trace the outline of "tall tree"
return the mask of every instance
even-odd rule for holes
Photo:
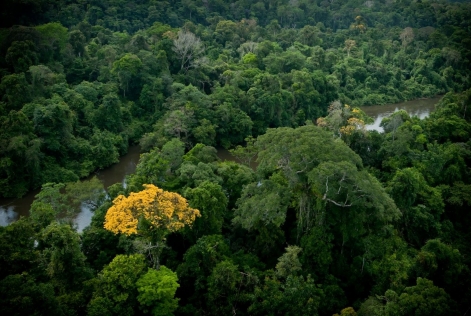
[[[174,298],[177,288],[179,287],[177,274],[164,266],[161,266],[159,270],[149,269],[148,272],[141,276],[136,282],[138,293],[137,298],[140,304],[140,308],[146,313],[148,313],[154,316],[172,316],[174,311],[178,308],[178,299]]]
[[[173,42],[173,50],[177,55],[180,60],[181,65],[180,70],[185,70],[186,72],[190,69],[198,65],[198,61],[204,53],[205,49],[203,44],[199,38],[195,36],[192,32],[184,30],[180,30],[177,35]]]
[[[129,255],[117,255],[109,265],[104,268],[101,272],[92,282],[94,289],[93,296],[87,307],[88,315],[98,316],[99,315],[124,315],[129,316],[134,315],[139,306],[137,298],[139,294],[136,282],[144,275],[146,270],[145,257],[139,254]]]
[[[118,78],[121,88],[123,91],[123,96],[126,97],[126,93],[129,89],[129,85],[132,80],[137,76],[139,72],[142,67],[142,61],[136,55],[128,53],[120,59],[113,63],[112,73],[116,74]]]
[[[106,214],[104,228],[115,233],[122,233],[126,235],[131,235],[139,233],[145,237],[149,244],[147,245],[141,243],[137,245],[140,250],[149,253],[153,264],[155,268],[159,268],[159,255],[162,248],[165,236],[172,232],[177,231],[188,225],[192,225],[196,218],[201,216],[199,211],[188,206],[188,202],[178,194],[162,190],[155,186],[150,184],[144,185],[145,189],[137,193],[131,193],[129,197],[119,195],[113,202],[113,206],[109,208]]]

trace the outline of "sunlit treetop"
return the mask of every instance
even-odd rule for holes
[[[367,28],[365,19],[362,16],[358,16],[355,18],[355,22],[351,24],[350,28],[354,30],[357,30],[361,32],[359,33],[363,33],[365,32]]]
[[[165,191],[151,184],[144,184],[145,190],[136,193],[132,193],[127,197],[120,195],[113,201],[113,206],[109,208],[105,217],[104,228],[116,234],[121,233],[129,235],[138,233],[138,224],[140,219],[146,219],[150,224],[152,228],[161,229],[167,232],[173,232],[181,229],[186,225],[191,225],[195,220],[197,216],[201,216],[199,210],[190,208],[186,199],[176,193]]]
[[[331,103],[328,109],[328,115],[317,119],[317,125],[324,128],[332,130],[336,135],[344,139],[356,132],[366,133],[366,125],[373,123],[373,119],[369,117],[360,109],[346,104],[342,105],[339,101],[336,101]]]

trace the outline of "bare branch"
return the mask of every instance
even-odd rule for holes
[[[192,33],[188,31],[184,30],[179,30],[177,37],[174,41],[174,45],[173,50],[181,61],[181,69],[187,70],[191,67],[197,67],[198,63],[194,64],[195,61],[204,53],[205,49],[201,40]]]
[[[326,198],[322,200],[325,200],[334,204],[340,207],[351,207],[352,205],[353,204],[349,204],[339,203],[333,200]]]

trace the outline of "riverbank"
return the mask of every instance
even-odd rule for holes
[[[126,176],[134,172],[140,157],[140,146],[129,146],[128,153],[121,157],[120,158],[119,162],[107,168],[100,170],[98,170],[87,177],[84,180],[90,179],[95,176],[102,182],[105,188],[107,188],[111,185],[117,183],[125,183]],[[27,193],[26,195],[21,198],[4,198],[0,199],[0,226],[6,226],[20,218],[20,216],[29,216],[29,211],[35,197],[41,191],[37,189]],[[89,225],[93,213],[84,206],[81,211],[77,216],[74,221],[77,225],[79,232]]]
[[[416,116],[423,119],[429,116],[431,112],[433,112],[436,105],[444,95],[440,95],[432,98],[419,99],[397,103],[384,105],[366,106],[360,107],[366,114],[374,119],[374,123],[367,125],[367,130],[375,130],[379,132],[383,132],[383,128],[380,125],[383,118],[387,117],[393,113],[400,110],[404,110],[408,112],[410,116]]]
[[[380,126],[382,119],[399,110],[405,110],[412,116],[416,116],[422,119],[426,117],[431,113],[442,96],[437,96],[433,98],[420,99],[398,103],[383,105],[359,107],[366,113],[374,119],[374,123],[366,126],[368,130],[376,130],[382,133],[383,129]],[[120,158],[119,162],[105,169],[96,171],[88,177],[86,179],[96,176],[102,181],[105,188],[116,183],[121,183],[125,184],[125,179],[127,175],[134,173],[140,157],[140,150],[139,146],[130,146],[128,153]],[[0,226],[5,226],[19,219],[20,216],[28,216],[30,207],[39,190],[35,190],[30,192],[21,198],[4,198],[0,199]],[[89,225],[93,213],[88,209],[84,207],[75,219],[79,232]],[[239,162],[227,149],[218,149],[218,157],[223,161],[232,161]],[[252,167],[254,169],[258,166],[254,161]]]
[[[119,158],[119,162],[105,169],[97,171],[82,180],[88,180],[95,176],[102,182],[105,189],[116,183],[121,183],[125,185],[126,176],[135,172],[140,156],[140,146],[130,146],[127,154]],[[40,191],[39,189],[30,192],[21,198],[4,198],[0,199],[0,226],[6,226],[13,222],[18,220],[22,216],[29,216],[29,211],[35,197]],[[89,225],[93,214],[89,208],[83,206],[80,213],[76,217],[74,221],[79,232]],[[232,161],[239,162],[228,150],[222,149],[218,149],[218,157],[223,161]]]

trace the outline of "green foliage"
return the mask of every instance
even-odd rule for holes
[[[12,274],[8,276],[0,281],[0,290],[3,294],[0,299],[1,305],[0,310],[2,314],[15,315],[62,315],[57,299],[54,295],[54,290],[51,284],[38,282],[30,275],[25,273],[21,274]]]
[[[30,66],[37,64],[38,58],[34,50],[34,46],[33,42],[29,41],[14,41],[8,49],[7,53],[5,57],[5,61],[18,73],[25,72],[29,69]]]
[[[190,202],[190,207],[200,210],[201,217],[197,218],[192,226],[192,228],[188,229],[188,235],[193,236],[192,238],[195,242],[200,237],[206,235],[214,235],[222,233],[222,227],[224,218],[224,214],[227,208],[228,201],[220,185],[208,181],[204,181],[194,189],[189,188],[185,190],[184,195]]]
[[[1,227],[0,230],[1,237],[0,250],[0,257],[1,277],[2,279],[10,275],[20,274],[25,271],[33,269],[39,259],[39,252],[35,249],[34,242],[36,234],[34,227],[29,219],[21,219],[20,220],[6,227]]]
[[[187,161],[196,164],[200,162],[205,163],[209,163],[214,162],[218,160],[217,154],[217,150],[213,147],[209,146],[205,146],[204,144],[198,143],[190,150],[183,156],[183,161]]]
[[[415,259],[414,274],[421,277],[426,278],[430,280],[434,280],[434,284],[444,289],[448,294],[452,295],[459,301],[469,294],[469,290],[467,290],[466,281],[469,277],[469,270],[463,263],[463,257],[459,250],[452,247],[437,239],[433,239],[427,241]]]
[[[250,136],[245,139],[245,146],[241,146],[239,145],[234,149],[230,150],[230,153],[236,157],[240,162],[250,167],[252,162],[255,158],[257,155],[257,149],[255,146],[255,139],[251,136]]]
[[[316,226],[307,234],[302,237],[300,243],[303,250],[300,257],[300,260],[305,267],[310,267],[310,270],[316,275],[323,276],[327,275],[329,267],[332,263],[332,248],[333,246],[332,241],[333,237],[332,233],[328,233],[324,227],[320,226]]]
[[[177,275],[165,266],[160,266],[159,270],[150,269],[138,279],[136,283],[139,294],[137,298],[141,307],[145,313],[149,313],[154,316],[161,316],[173,315],[173,311],[178,307],[178,299],[174,298],[175,293],[178,287],[179,287]]]
[[[63,26],[59,23],[55,22],[45,24],[36,26],[35,28],[42,36],[41,40],[47,45],[54,47],[56,44],[59,49],[64,49],[67,42],[68,34],[67,35],[68,29]]]
[[[117,136],[107,131],[101,131],[97,129],[93,129],[93,134],[90,140],[92,156],[96,166],[100,169],[102,169],[114,163],[118,162],[119,154],[117,147],[115,145],[119,140]]]
[[[1,164],[0,171],[1,175],[0,186],[3,195],[8,196],[19,196],[25,193],[31,185],[39,185],[41,160],[42,155],[40,149],[41,141],[33,135],[33,125],[22,111],[11,111],[8,115],[0,119],[1,129],[0,145],[1,159],[0,157]],[[27,174],[30,174],[29,178]]]
[[[436,286],[429,280],[421,278],[417,278],[417,285],[405,288],[400,295],[391,290],[386,291],[384,297],[371,298],[362,305],[358,315],[412,315],[427,315],[431,314],[436,315],[458,315],[455,307],[455,303],[443,289]],[[384,306],[379,299],[383,300],[387,303]]]
[[[45,222],[50,215],[56,218],[67,216],[65,217],[71,217],[78,214],[81,210],[82,205],[87,207],[92,210],[96,209],[103,203],[105,196],[103,185],[95,176],[89,180],[65,183],[47,183],[43,185],[40,192],[36,195],[31,207],[31,214],[34,219],[40,222]]]
[[[183,260],[176,271],[182,284],[182,290],[186,292],[184,304],[191,304],[195,306],[203,307],[205,304],[202,299],[205,295],[208,285],[208,278],[217,264],[225,260],[230,255],[229,248],[221,235],[202,236],[196,243],[188,249],[184,255]]]
[[[449,297],[443,289],[433,285],[433,282],[426,279],[418,278],[417,281],[417,285],[412,287],[406,288],[399,298],[399,304],[403,309],[405,315],[415,312],[416,315],[426,315],[432,313],[436,315],[453,315],[458,313],[454,309],[454,302]]]
[[[104,96],[103,99],[102,104],[96,109],[92,115],[92,119],[95,125],[102,130],[107,130],[113,133],[117,133],[123,131],[123,115],[120,101],[117,95],[111,93]]]
[[[295,276],[289,275],[284,283],[272,276],[267,276],[260,287],[256,287],[254,294],[254,302],[249,309],[250,313],[257,315],[275,315],[279,314],[290,315],[320,315],[318,310],[320,302],[323,297],[323,291],[316,286],[313,279],[309,276],[305,278],[301,276]]]
[[[24,104],[31,100],[30,89],[27,83],[24,72],[17,74],[13,74],[2,77],[0,85],[0,89],[2,93],[2,101],[6,102],[7,107],[3,110],[7,112],[3,115],[5,115],[11,110],[20,110]]]
[[[238,266],[233,264],[230,260],[224,260],[216,265],[212,271],[211,275],[208,278],[208,294],[210,310],[215,314],[226,314],[236,309],[240,288],[242,284],[243,278],[238,270]]]
[[[421,174],[416,170],[412,168],[402,170],[398,170],[390,183],[389,192],[403,213],[402,219],[403,223],[401,229],[405,230],[406,237],[410,242],[414,242],[418,245],[422,244],[425,240],[435,237],[440,228],[439,220],[444,206],[440,191],[435,188],[429,187]]]
[[[280,278],[285,278],[291,275],[296,275],[301,269],[301,263],[299,262],[298,255],[302,250],[300,247],[294,246],[290,246],[286,248],[286,252],[279,259],[278,257],[278,262],[276,266],[276,275]]]
[[[42,187],[30,209],[30,216],[0,229],[0,309],[4,314],[119,315],[149,314],[160,315],[218,315],[222,314],[301,315],[369,315],[465,315],[470,305],[470,195],[471,119],[469,3],[460,1],[223,1],[7,0],[0,14],[0,158],[0,197],[18,197]],[[140,191],[148,183],[182,194],[202,213],[191,228],[167,235],[166,246],[158,248],[161,269],[149,271],[145,256],[136,253],[154,254],[143,239],[112,235],[103,228],[104,215],[114,197]],[[383,133],[370,132],[364,126],[372,121],[357,107],[430,97],[445,94],[430,117],[422,120],[401,110],[382,120]],[[117,162],[131,144],[140,142],[143,153],[134,175],[104,191],[99,180],[77,181]],[[95,212],[90,226],[79,234],[66,224],[84,205]],[[230,161],[219,162],[217,148],[228,148],[243,165]],[[10,201],[1,201],[0,216],[11,212]]]
[[[135,55],[129,53],[113,63],[112,73],[116,74],[120,83],[121,88],[123,91],[124,96],[128,90],[130,81],[137,75],[139,71],[142,67],[142,61]]]
[[[65,188],[66,194],[69,199],[69,203],[72,202],[71,204],[75,206],[83,204],[93,210],[97,209],[103,202],[105,197],[105,193],[103,185],[101,181],[95,176],[89,180],[81,181],[73,183],[68,183]]]
[[[45,270],[51,279],[52,283],[62,291],[80,288],[82,282],[87,279],[89,272],[85,265],[85,256],[81,251],[79,237],[68,225],[60,224],[54,222],[41,231],[38,242],[40,250],[42,248],[42,257]]]
[[[142,184],[153,184],[163,188],[172,187],[173,183],[172,180],[175,180],[175,174],[179,168],[183,161],[184,151],[184,143],[177,138],[173,138],[164,144],[161,149],[157,147],[147,153],[142,154],[138,165],[135,174],[131,175],[129,181],[130,187],[137,191],[141,190]]]
[[[259,157],[260,164],[259,169],[268,171],[276,167],[282,171],[286,182],[279,186],[279,193],[274,197],[268,197],[267,201],[274,203],[282,197],[281,193],[287,194],[286,186],[299,191],[292,195],[298,200],[292,201],[299,206],[298,221],[299,229],[308,231],[314,225],[325,220],[331,223],[349,223],[350,228],[354,222],[371,220],[371,214],[353,215],[354,209],[363,212],[368,208],[374,209],[375,222],[380,226],[397,218],[399,214],[393,202],[386,194],[378,181],[361,168],[361,159],[347,147],[344,143],[333,140],[328,133],[315,126],[306,126],[294,130],[285,128],[270,130],[258,139]],[[322,208],[339,208],[338,215],[345,219],[335,218],[338,212],[331,212],[324,218]],[[285,209],[280,211],[278,225],[283,223],[286,210],[287,202]],[[263,191],[271,187],[267,184],[265,189],[263,180],[257,189]],[[270,214],[257,207],[253,209],[262,211],[265,217]],[[352,208],[349,212],[339,211],[343,208]],[[362,232],[359,222],[355,232]],[[347,232],[344,228],[342,235],[347,236]],[[258,212],[251,212],[249,216],[254,216]]]
[[[260,224],[263,225],[267,225],[272,224],[279,227],[285,220],[287,208],[289,204],[290,193],[286,191],[284,187],[275,181],[269,180],[264,180],[257,183],[252,183],[246,186],[242,192],[241,197],[238,201],[233,222],[236,224],[240,224],[245,229],[250,230]]]
[[[352,307],[348,307],[346,308],[341,310],[340,314],[334,314],[334,316],[357,316],[357,314],[353,308]]]
[[[145,132],[149,133],[142,142],[148,150],[157,140],[160,146],[166,138],[179,137],[190,147],[197,142],[228,148],[241,144],[246,137],[262,135],[269,128],[284,126],[299,126],[326,114],[329,103],[336,99],[355,105],[380,104],[462,90],[469,86],[469,50],[463,45],[469,36],[462,26],[467,17],[466,4],[440,5],[440,10],[431,8],[431,4],[413,4],[414,10],[404,3],[383,3],[355,5],[349,3],[278,3],[268,6],[261,2],[249,4],[242,2],[230,6],[221,2],[206,5],[179,1],[162,4],[134,2],[108,1],[86,5],[61,1],[56,5],[48,5],[48,0],[35,4],[30,1],[10,5],[13,14],[2,13],[7,25],[30,23],[35,27],[17,26],[1,32],[2,70],[1,90],[4,94],[1,115],[6,116],[11,109],[18,111],[26,105],[25,112],[36,125],[34,134],[44,142],[38,152],[38,143],[24,145],[47,158],[49,162],[34,172],[23,172],[23,179],[16,177],[12,156],[2,164],[8,176],[3,178],[12,187],[1,191],[7,196],[21,195],[47,181],[62,178],[82,177],[115,161],[115,155],[110,151],[95,161],[88,145],[101,147],[102,138],[92,140],[94,128],[113,132],[113,146],[122,154],[127,141],[137,141]],[[457,114],[430,125],[434,135],[441,133],[446,137],[465,139],[469,133],[464,118]],[[67,147],[46,130],[52,128],[67,131],[63,136],[71,145]],[[57,98],[48,102],[58,92],[74,115],[70,117],[65,107],[51,109],[50,104],[64,104]],[[32,104],[44,105],[49,112],[56,111],[56,115],[47,117],[65,125],[41,121],[46,109]],[[66,83],[94,105],[70,95]],[[176,44],[180,44],[180,61],[175,55]],[[110,86],[120,87],[123,99],[117,98],[118,90]],[[351,43],[346,54],[342,52],[346,42]],[[352,5],[357,9],[355,20],[351,14]],[[78,152],[84,152],[83,158],[78,159]],[[150,127],[157,121],[153,133]],[[81,146],[75,146],[74,137]],[[347,144],[354,141],[346,137]],[[66,127],[70,121],[73,129]],[[176,74],[183,68],[185,73]]]
[[[114,258],[109,265],[104,268],[97,278],[92,281],[95,289],[93,293],[93,297],[88,305],[88,315],[134,315],[134,310],[138,309],[138,302],[137,298],[139,294],[136,282],[145,274],[145,260],[144,255],[136,254],[134,255],[119,255]]]

